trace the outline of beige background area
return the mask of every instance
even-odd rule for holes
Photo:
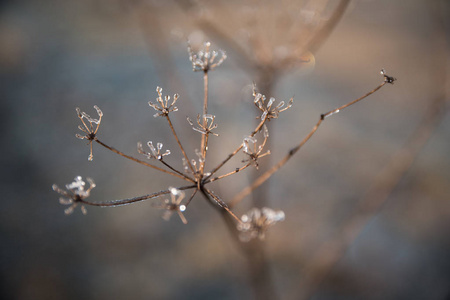
[[[0,24],[1,131],[2,135],[0,234],[0,293],[3,299],[248,299],[253,296],[245,258],[236,246],[220,215],[202,197],[196,197],[186,210],[187,226],[174,216],[168,223],[161,219],[162,212],[153,208],[150,201],[117,208],[89,207],[86,217],[78,210],[66,217],[56,195],[51,189],[53,183],[63,186],[78,175],[92,177],[97,184],[90,199],[97,201],[127,198],[146,194],[177,185],[181,182],[123,159],[94,145],[94,161],[89,163],[86,143],[75,138],[78,124],[75,106],[94,115],[93,105],[98,105],[105,115],[99,133],[101,140],[137,157],[136,142],[160,141],[173,152],[168,159],[176,166],[182,167],[175,142],[165,121],[151,117],[155,113],[146,103],[156,98],[155,86],[160,86],[169,94],[180,93],[174,124],[190,156],[199,143],[199,136],[186,121],[186,116],[193,118],[202,110],[202,74],[192,72],[186,49],[187,37],[195,47],[207,40],[228,53],[228,60],[210,75],[210,112],[216,115],[218,137],[210,137],[210,164],[216,164],[237,147],[256,125],[250,85],[254,82],[265,82],[261,72],[274,76],[268,95],[285,101],[294,95],[294,106],[271,124],[269,165],[276,163],[311,130],[321,114],[365,94],[382,82],[381,67],[397,79],[364,101],[326,119],[312,139],[276,174],[263,186],[265,190],[245,199],[234,210],[239,217],[263,196],[267,206],[285,211],[286,220],[270,229],[266,237],[265,250],[278,299],[400,299],[448,299],[450,295],[450,120],[448,115],[450,6],[446,1],[409,1],[369,0],[351,1],[336,26],[312,52],[308,43],[338,8],[339,1],[169,1],[85,0],[81,1],[25,0],[1,3]],[[217,182],[213,188],[227,202],[256,176],[251,171]],[[225,170],[234,170],[244,157],[239,155]],[[294,59],[284,65],[284,58]]]

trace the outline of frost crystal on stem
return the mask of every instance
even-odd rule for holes
[[[143,149],[143,146],[141,142],[137,142],[137,149],[139,153],[144,155],[149,159],[153,159],[162,160],[164,156],[170,155],[171,151],[167,149],[164,153],[161,153],[162,148],[163,144],[158,142],[156,148],[154,146],[151,140],[147,144],[151,152],[148,152]]]
[[[174,212],[177,212],[181,220],[184,224],[187,224],[187,220],[184,216],[182,212],[186,211],[186,206],[181,204],[181,201],[184,199],[185,195],[184,191],[178,189],[173,187],[169,187],[170,195],[171,195],[171,199],[165,199],[162,203],[155,205],[154,206],[154,207],[167,210],[163,214],[162,218],[167,221],[168,221]]]
[[[288,109],[292,106],[293,102],[293,98],[290,99],[287,106],[283,108],[285,104],[284,100],[280,102],[274,107],[272,107],[274,103],[277,100],[273,97],[271,97],[267,103],[266,100],[266,96],[256,91],[256,85],[254,85],[253,88],[254,103],[256,107],[257,107],[262,111],[262,115],[258,118],[264,119],[267,117],[268,120],[278,118],[279,114],[284,111]]]
[[[81,131],[85,133],[85,135],[76,134],[76,137],[80,139],[84,139],[88,140],[88,144],[90,145],[90,153],[88,157],[89,162],[93,160],[92,141],[96,139],[96,135],[100,125],[103,114],[98,106],[93,106],[96,110],[99,117],[97,120],[89,116],[87,113],[83,112],[78,108],[76,108],[77,114],[83,125],[83,126],[79,125],[78,127]],[[87,123],[83,120],[86,119]]]
[[[172,103],[169,106],[169,102],[171,98],[171,97],[167,95],[163,97],[162,92],[162,88],[158,86],[155,91],[158,93],[158,98],[156,98],[157,104],[154,103],[150,101],[148,103],[151,107],[157,111],[159,112],[154,115],[154,117],[163,116],[168,116],[169,113],[173,111],[177,111],[179,109],[178,108],[174,106],[179,97],[179,95],[178,94],[174,94]]]
[[[65,214],[68,215],[72,213],[76,207],[80,203],[90,195],[90,191],[96,186],[91,178],[85,178],[90,185],[88,189],[84,189],[86,184],[83,180],[81,176],[77,176],[72,183],[66,184],[66,190],[61,189],[55,184],[52,185],[53,190],[65,197],[60,197],[59,200],[60,204],[67,205],[71,205],[65,209]],[[81,210],[84,215],[86,215],[87,211],[85,207],[81,204]]]
[[[246,214],[241,217],[241,223],[238,223],[237,228],[241,233],[240,233],[239,237],[241,241],[246,242],[250,241],[251,239],[258,238],[261,240],[264,240],[266,231],[272,226],[278,222],[283,221],[285,217],[284,211],[275,211],[269,208],[264,207],[261,209],[257,208],[253,208]]]
[[[211,42],[205,42],[203,48],[199,52],[194,53],[188,40],[188,48],[189,58],[192,64],[193,71],[201,71],[206,72],[212,70],[221,65],[226,58],[227,58],[226,54],[223,50],[215,51],[210,51]]]

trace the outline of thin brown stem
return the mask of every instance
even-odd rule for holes
[[[331,111],[321,115],[320,118],[316,124],[303,140],[296,146],[290,150],[287,155],[281,159],[278,163],[258,177],[251,185],[245,188],[240,192],[230,201],[229,206],[233,207],[247,196],[253,191],[267,180],[276,172],[289,161],[290,158],[312,137],[319,127],[325,118],[342,110],[349,106],[354,104],[362,100],[377,91],[386,84],[386,80],[377,87],[363,96],[344,105]]]
[[[236,168],[235,170],[223,175],[216,177],[215,177],[204,182],[205,184],[208,183],[224,178],[237,173],[245,169],[251,165],[253,163],[251,162],[248,163],[240,168]]]
[[[166,118],[168,122],[172,132],[176,140],[183,155],[186,161],[192,172],[193,173],[195,173],[194,169],[183,147],[177,135],[173,125],[168,115],[166,115]]]
[[[207,121],[206,117],[205,117],[208,112],[208,71],[206,70],[205,69],[203,77],[204,87],[204,93],[203,114],[202,118],[203,122],[203,128],[207,128]],[[201,153],[203,161],[200,165],[200,174],[203,174],[206,161],[207,145],[209,132],[206,129],[206,132],[202,134],[201,143]]]
[[[195,189],[194,191],[188,200],[185,205],[187,207],[198,191],[198,189]]]
[[[107,149],[121,156],[145,166],[150,167],[157,170],[171,175],[191,182],[195,182],[194,180],[190,178],[183,174],[180,174],[166,170],[135,158],[124,153],[102,142],[98,139],[96,138],[93,140]]]
[[[166,166],[168,168],[176,173],[177,173],[182,176],[191,180],[194,181],[194,180],[189,177],[185,174],[184,174],[181,172],[177,170],[171,166],[162,159],[160,159],[160,162]]]
[[[332,115],[337,113],[346,108],[360,101],[374,93],[384,86],[387,82],[385,81],[382,83],[377,87],[371,91],[362,96],[361,97],[350,102],[337,108],[326,113],[321,115],[321,118],[324,119]]]
[[[80,200],[81,203],[92,206],[107,207],[113,207],[127,205],[133,203],[151,199],[155,198],[162,195],[169,194],[171,190],[165,190],[161,191],[150,194],[137,197],[130,198],[117,200],[113,200],[102,202],[92,202],[85,200]],[[189,189],[194,188],[197,186],[195,185],[188,185],[190,186],[185,186],[177,188],[180,190],[185,190]]]
[[[203,191],[214,199],[219,205],[222,208],[230,214],[237,222],[242,224],[242,222],[228,207],[224,202],[211,191],[206,188],[203,187],[202,191]]]

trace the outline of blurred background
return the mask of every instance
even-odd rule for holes
[[[287,219],[268,231],[265,249],[274,288],[278,299],[450,299],[450,119],[448,115],[450,6],[447,1],[391,1],[387,0],[333,1],[134,1],[130,0],[32,1],[2,1],[0,14],[1,146],[0,289],[1,299],[248,299],[252,297],[245,257],[233,241],[219,213],[200,197],[195,197],[185,215],[190,223],[183,225],[175,215],[168,223],[161,219],[162,212],[151,207],[151,201],[115,208],[88,207],[87,217],[78,210],[66,217],[51,184],[66,185],[77,175],[92,177],[97,184],[89,199],[99,201],[127,198],[155,192],[182,183],[136,164],[94,145],[94,161],[89,163],[87,142],[76,139],[78,122],[75,106],[95,117],[94,104],[105,113],[98,136],[102,141],[138,158],[136,142],[159,141],[172,151],[168,161],[181,168],[181,158],[165,121],[152,117],[154,112],[146,103],[156,98],[155,86],[161,86],[166,94],[181,94],[173,123],[191,157],[201,138],[186,122],[186,116],[193,118],[202,110],[202,74],[192,72],[186,49],[186,38],[197,49],[206,40],[229,54],[224,64],[210,74],[210,112],[216,115],[219,137],[210,138],[211,167],[235,149],[254,128],[256,112],[252,103],[251,84],[256,81],[261,92],[285,101],[294,95],[294,106],[271,124],[269,165],[278,161],[310,131],[321,114],[365,94],[382,82],[381,67],[398,80],[363,101],[327,119],[312,138],[272,179],[234,208],[239,217],[264,196],[264,205],[285,211]],[[252,181],[254,171],[219,181],[213,188],[226,202]],[[229,164],[228,171],[238,167],[242,156]]]

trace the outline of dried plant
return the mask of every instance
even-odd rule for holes
[[[147,159],[142,160],[129,155],[110,146],[99,139],[98,133],[103,114],[99,108],[95,106],[99,118],[95,119],[77,109],[77,113],[81,123],[79,129],[84,132],[84,136],[77,134],[78,138],[88,140],[90,149],[88,160],[93,160],[92,147],[94,142],[122,157],[185,181],[186,185],[176,187],[170,186],[158,192],[126,199],[101,202],[92,202],[87,199],[95,185],[88,177],[89,188],[85,189],[85,183],[79,175],[74,182],[66,185],[67,191],[53,184],[53,189],[62,195],[59,202],[71,206],[64,211],[69,215],[77,205],[81,205],[82,212],[86,213],[85,206],[115,207],[150,200],[169,195],[170,199],[166,197],[158,202],[153,202],[153,207],[165,210],[162,217],[167,221],[175,212],[184,224],[189,223],[184,214],[191,205],[195,196],[199,194],[221,212],[228,224],[234,224],[229,230],[244,243],[255,239],[264,240],[268,229],[285,218],[284,212],[265,207],[252,209],[240,218],[235,212],[235,206],[284,166],[313,135],[325,119],[366,98],[380,89],[388,83],[393,84],[395,79],[382,70],[383,81],[375,88],[361,97],[319,116],[319,120],[305,138],[292,148],[274,165],[261,173],[254,182],[230,199],[223,199],[210,188],[210,183],[235,175],[253,165],[258,169],[259,160],[270,154],[270,150],[264,149],[269,138],[269,131],[266,124],[283,116],[293,106],[293,98],[285,105],[284,101],[278,102],[271,96],[268,101],[266,96],[258,92],[255,85],[253,89],[253,101],[260,113],[254,116],[258,121],[256,127],[250,131],[240,144],[218,164],[211,168],[207,168],[209,145],[211,135],[220,140],[215,116],[208,111],[209,95],[208,79],[211,71],[215,70],[227,59],[224,51],[211,51],[211,44],[206,42],[201,50],[194,52],[189,44],[188,51],[193,70],[203,73],[204,100],[202,112],[198,114],[195,123],[188,118],[189,124],[197,134],[201,134],[200,147],[195,149],[196,159],[188,156],[171,120],[172,114],[177,113],[178,109],[175,105],[182,98],[177,94],[172,96],[164,95],[161,87],[156,88],[157,97],[155,102],[149,102],[149,106],[156,111],[153,117],[165,119],[178,146],[178,151],[164,150],[162,142],[156,142],[156,148],[152,140],[147,143],[148,151],[141,142],[137,142],[137,151]],[[243,153],[246,157],[241,166],[228,173],[221,174],[220,169],[239,153]],[[168,163],[165,159],[167,155],[179,155],[178,159],[182,168]],[[262,141],[259,145],[256,138]]]

